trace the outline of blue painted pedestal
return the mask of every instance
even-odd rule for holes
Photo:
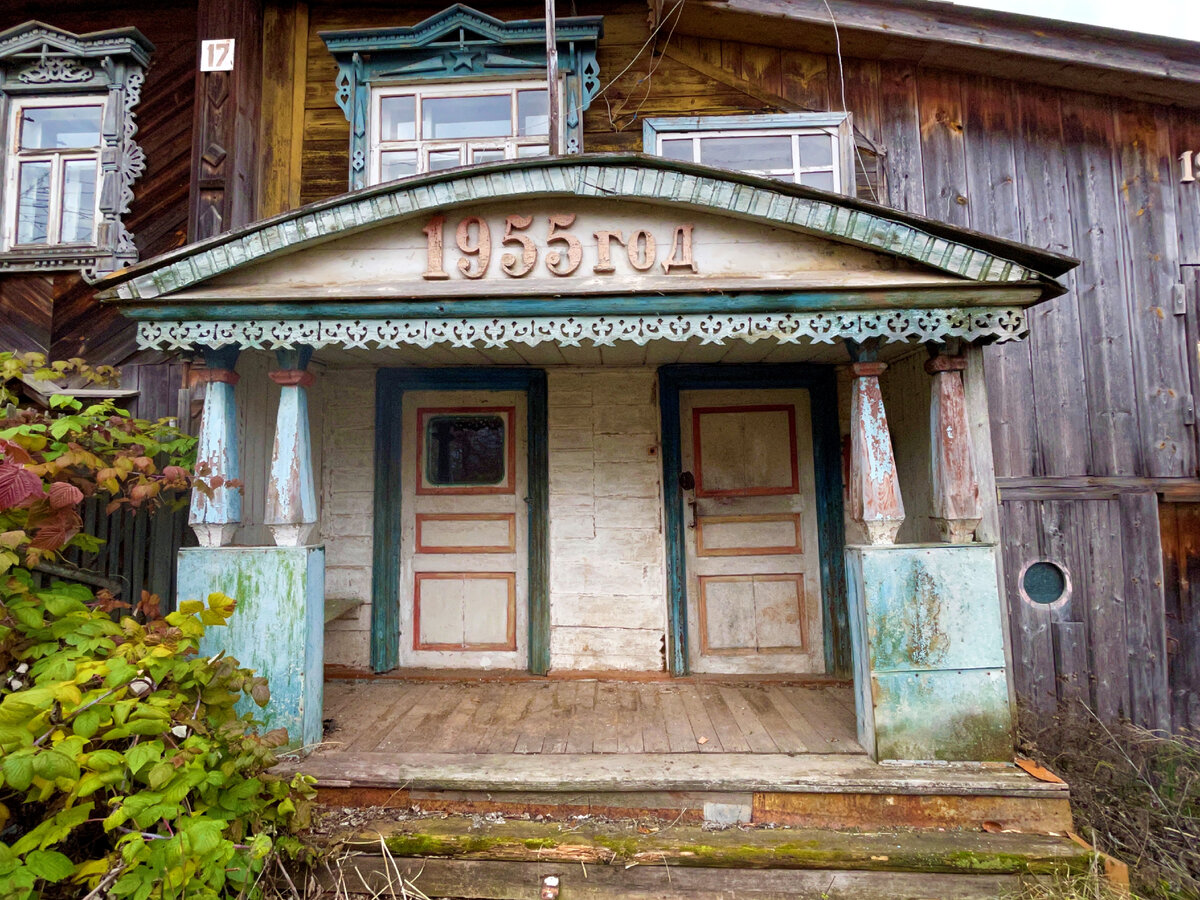
[[[994,544],[935,545],[853,546],[846,550],[859,741],[875,760],[1011,760],[1013,755],[1012,716],[1009,699]]]
[[[241,702],[269,729],[287,728],[290,747],[316,745],[322,739],[324,592],[324,547],[318,546],[301,547],[227,547],[182,549],[178,559],[178,600],[203,599],[216,590],[236,599],[237,607],[228,627],[210,628],[201,644],[201,653],[212,655],[222,650],[269,680],[271,700],[264,710],[245,699]]]

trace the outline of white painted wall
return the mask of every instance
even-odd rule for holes
[[[553,368],[548,370],[549,399],[551,663],[553,669],[663,670],[666,621],[665,552],[663,542],[659,412],[654,368]]]
[[[330,368],[316,379],[322,388],[322,428],[319,443],[321,447],[320,527],[317,539],[326,546],[326,598],[353,598],[364,602],[356,610],[326,625],[325,662],[365,668],[369,665],[374,471],[375,376],[374,368]]]

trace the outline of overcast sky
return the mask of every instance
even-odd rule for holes
[[[1200,5],[1182,0],[1064,0],[972,0],[960,4],[1104,26],[1163,35],[1200,42]]]

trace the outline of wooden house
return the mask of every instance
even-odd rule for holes
[[[908,822],[947,824],[912,798],[953,796],[951,824],[990,818],[1060,831],[1065,793],[998,764],[1012,759],[1015,703],[1044,714],[1068,698],[1157,729],[1198,723],[1200,628],[1191,579],[1198,561],[1197,308],[1200,48],[1187,43],[911,0],[718,0],[574,5],[548,29],[543,6],[223,2],[113,7],[72,0],[53,15],[10,5],[0,31],[5,179],[0,328],[43,341],[148,362],[157,354],[188,358],[187,387],[202,395],[201,458],[231,485],[192,501],[197,547],[180,553],[180,596],[222,589],[241,600],[238,622],[221,644],[272,678],[271,721],[311,745],[334,718],[345,752],[316,754],[306,765],[350,791],[454,789],[466,797],[551,783],[598,796],[632,783],[683,793],[642,803],[731,810],[736,820],[854,824],[806,796],[861,795],[857,824],[886,822],[897,793]],[[590,780],[562,774],[554,755],[629,753],[629,767]],[[937,759],[963,765],[935,783],[902,761]],[[461,768],[415,756],[432,747]]]

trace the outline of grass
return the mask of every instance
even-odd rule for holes
[[[1190,734],[1169,735],[1152,732],[1124,723],[1109,724],[1101,721],[1090,709],[1076,705],[1049,721],[1026,712],[1021,715],[1023,750],[1040,760],[1069,783],[1076,830],[1098,849],[1129,863],[1132,893],[1146,900],[1200,900],[1200,738]],[[1075,885],[1061,885],[1061,893],[1034,893],[1026,895],[1030,900],[1041,898],[1105,898],[1093,884]]]

